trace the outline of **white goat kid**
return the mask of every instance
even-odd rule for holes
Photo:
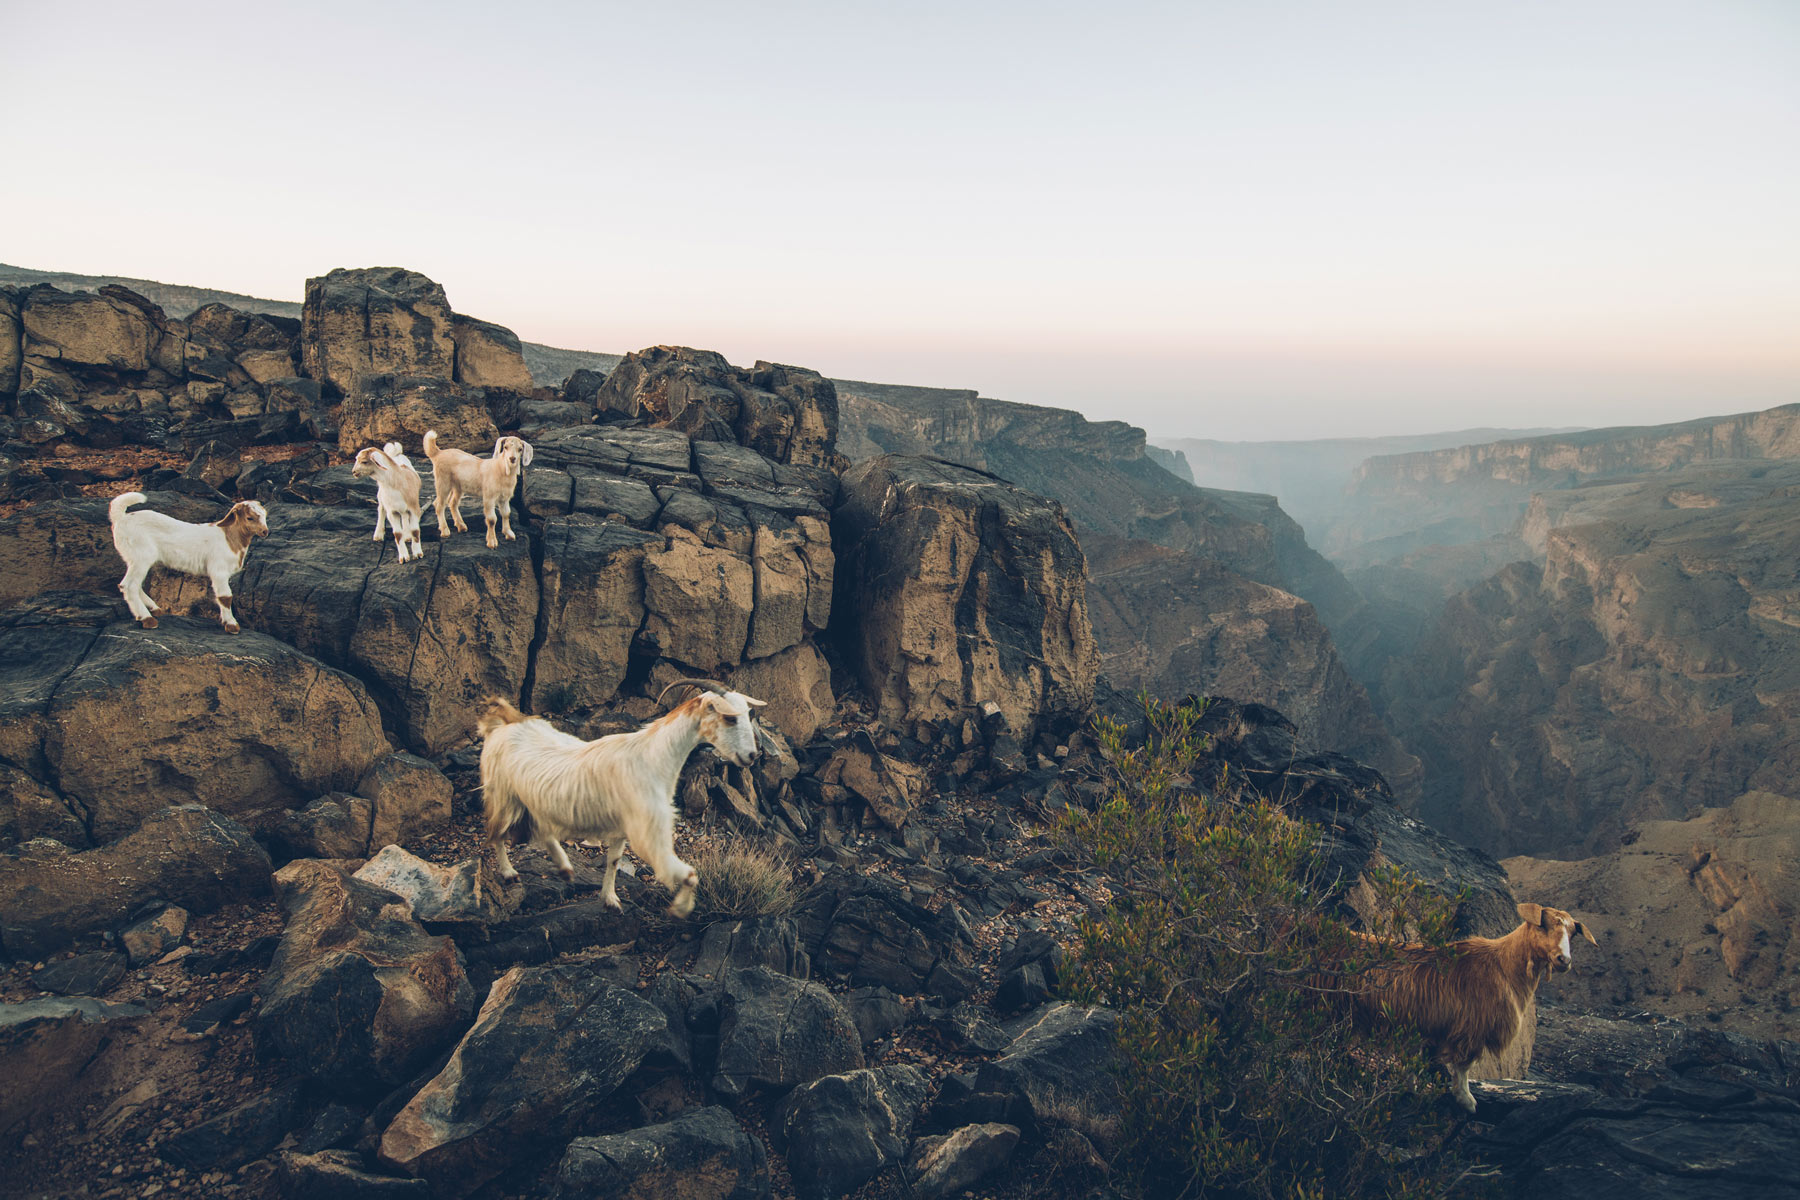
[[[498,543],[495,532],[496,511],[506,540],[516,540],[510,525],[510,501],[523,468],[531,463],[534,453],[529,443],[511,434],[497,440],[492,457],[484,459],[460,450],[438,447],[435,429],[424,436],[424,449],[434,468],[434,506],[441,537],[448,537],[454,528],[466,532],[468,528],[458,509],[464,493],[479,495],[486,523],[486,545],[497,549]]]
[[[508,884],[517,878],[505,845],[508,836],[541,844],[567,879],[574,870],[561,841],[600,837],[607,845],[602,901],[613,910],[622,909],[614,887],[618,865],[628,841],[674,895],[669,912],[683,918],[693,910],[698,880],[695,870],[676,856],[673,843],[675,789],[686,758],[703,741],[730,762],[747,767],[758,758],[759,748],[751,710],[766,702],[729,690],[715,681],[683,679],[663,691],[682,686],[703,689],[664,716],[634,732],[585,741],[558,730],[541,718],[527,717],[505,700],[492,696],[477,726],[484,742],[480,761],[488,841],[496,847],[501,880]]]
[[[148,574],[157,565],[210,578],[224,628],[234,634],[241,629],[231,609],[230,577],[242,569],[252,539],[268,534],[266,509],[256,501],[236,502],[219,522],[205,524],[188,523],[155,511],[127,511],[147,499],[143,493],[133,491],[114,498],[108,506],[115,547],[128,568],[118,586],[132,614],[144,629],[157,628],[156,604],[142,589]]]
[[[374,477],[377,483],[377,521],[372,540],[378,543],[383,539],[384,524],[391,526],[398,561],[403,563],[423,556],[420,528],[422,514],[420,502],[421,480],[398,442],[389,442],[382,449],[368,448],[359,451],[352,469],[352,475],[358,478]]]

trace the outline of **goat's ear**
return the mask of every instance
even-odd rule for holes
[[[521,466],[529,466],[532,461],[534,452],[530,443],[520,439],[521,450]]]
[[[1542,907],[1534,903],[1519,903],[1516,908],[1517,913],[1522,920],[1528,924],[1544,926],[1545,914]]]
[[[1586,938],[1589,943],[1597,946],[1597,940],[1591,931],[1581,921],[1576,921],[1574,925],[1574,932],[1579,934]]]

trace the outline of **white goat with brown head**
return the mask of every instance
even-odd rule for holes
[[[391,526],[398,562],[423,557],[420,529],[422,513],[420,502],[421,480],[398,442],[389,442],[381,449],[370,447],[359,451],[352,469],[352,475],[358,478],[374,477],[377,484],[377,521],[372,540],[379,543],[383,537],[384,523]]]
[[[436,430],[429,430],[424,436],[424,449],[434,468],[434,506],[441,537],[448,537],[456,529],[468,531],[458,509],[464,493],[479,495],[486,521],[486,545],[497,549],[498,543],[495,532],[496,513],[506,540],[516,540],[510,525],[510,501],[523,468],[532,462],[533,450],[529,443],[514,435],[502,436],[496,443],[492,457],[484,459],[460,450],[438,447]]]
[[[1367,1021],[1391,1021],[1417,1026],[1433,1059],[1451,1075],[1455,1102],[1471,1113],[1476,1106],[1468,1085],[1468,1071],[1484,1052],[1502,1055],[1518,1036],[1528,1007],[1544,977],[1572,968],[1572,937],[1580,936],[1597,945],[1593,933],[1567,912],[1525,902],[1516,906],[1522,924],[1500,939],[1474,937],[1435,947],[1414,944],[1398,947],[1399,960],[1370,967],[1351,986],[1356,1015]]]
[[[231,576],[242,569],[251,541],[268,533],[267,513],[261,502],[240,501],[215,523],[188,523],[156,511],[128,511],[147,499],[143,492],[123,493],[110,502],[109,513],[115,547],[128,568],[118,586],[131,612],[144,629],[156,628],[158,623],[153,613],[158,607],[142,588],[150,570],[160,564],[176,571],[207,576],[211,582],[224,628],[234,634],[241,629],[232,611]]]
[[[663,691],[685,686],[698,690],[674,710],[636,731],[585,741],[554,728],[547,720],[526,716],[506,700],[491,696],[477,726],[484,740],[480,763],[488,841],[496,847],[502,882],[518,878],[505,846],[508,837],[540,843],[567,879],[574,875],[561,841],[598,838],[607,845],[602,900],[615,911],[622,908],[615,891],[616,870],[628,842],[674,896],[669,912],[683,918],[693,910],[698,879],[694,868],[677,857],[674,848],[674,792],[683,766],[691,752],[704,741],[728,761],[745,767],[754,763],[760,752],[751,710],[765,704],[710,680],[682,679]]]

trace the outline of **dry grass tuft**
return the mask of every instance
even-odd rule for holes
[[[787,915],[799,900],[791,866],[776,850],[741,839],[734,839],[696,850],[691,861],[700,876],[694,918],[703,922]]]

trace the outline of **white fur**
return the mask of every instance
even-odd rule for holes
[[[421,479],[398,442],[389,442],[382,449],[364,448],[358,454],[351,473],[357,478],[374,477],[377,483],[377,521],[372,540],[379,543],[383,537],[384,524],[391,526],[398,561],[403,563],[423,556],[420,531],[422,512],[420,502]]]
[[[249,542],[240,550],[232,547],[222,526],[241,510],[255,519],[247,525],[249,538],[267,534],[267,512],[257,501],[240,501],[217,523],[193,524],[153,511],[127,511],[146,500],[144,493],[133,491],[116,496],[108,506],[115,547],[128,568],[118,586],[134,618],[148,629],[157,626],[153,613],[158,607],[143,590],[143,583],[155,565],[210,578],[224,628],[234,633],[240,629],[231,607],[230,577],[242,569]]]
[[[435,429],[426,432],[423,447],[434,468],[434,506],[441,537],[448,537],[456,529],[468,531],[458,509],[464,493],[480,495],[486,526],[486,543],[490,549],[499,546],[495,532],[496,511],[506,540],[516,540],[510,525],[510,501],[524,467],[531,463],[534,453],[529,443],[511,434],[497,440],[492,457],[484,459],[460,450],[438,447]]]
[[[749,766],[759,754],[750,708],[764,703],[733,691],[722,695],[708,693],[635,732],[585,741],[558,730],[542,718],[524,718],[505,723],[482,722],[485,735],[480,764],[490,840],[496,845],[501,879],[507,883],[517,877],[505,847],[505,834],[528,816],[536,838],[567,878],[574,873],[561,841],[597,838],[606,842],[607,858],[601,899],[612,909],[622,909],[614,888],[618,865],[628,841],[675,896],[669,911],[684,918],[692,911],[697,880],[696,871],[676,855],[673,844],[675,788],[687,756],[704,740],[730,761]]]

